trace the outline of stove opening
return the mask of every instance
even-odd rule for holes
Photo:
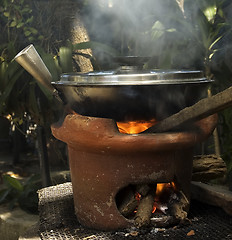
[[[143,120],[137,121],[117,122],[117,125],[120,133],[131,134],[137,134],[144,131],[150,127],[151,127],[157,123],[156,119],[152,119],[148,121]]]
[[[129,185],[118,192],[116,196],[116,202],[119,212],[126,218],[134,221],[135,226],[140,227],[151,225],[157,227],[168,227],[179,223],[179,222],[187,219],[187,211],[189,206],[189,202],[187,198],[182,191],[178,189],[176,184],[173,181],[168,183],[146,184]]]

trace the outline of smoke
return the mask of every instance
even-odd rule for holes
[[[81,14],[84,23],[88,31],[91,40],[107,44],[116,49],[122,55],[153,56],[152,61],[156,58],[156,66],[151,67],[170,68],[176,68],[180,69],[194,67],[200,54],[196,49],[192,39],[192,31],[191,26],[185,21],[187,17],[192,18],[199,8],[195,7],[193,12],[187,12],[183,11],[183,6],[179,5],[179,1],[170,0],[95,0],[93,1],[88,1]],[[107,117],[112,118],[118,121],[140,119],[147,119],[154,117],[159,120],[177,112],[187,106],[191,105],[197,101],[202,97],[194,87],[190,86],[190,90],[186,90],[186,85],[177,85],[159,86],[139,86],[107,87],[103,86],[100,88],[92,86],[80,88],[60,88],[61,92],[63,91],[72,109],[80,114],[85,115],[99,117]],[[101,61],[108,59],[96,52]],[[198,88],[204,87],[197,84]]]
[[[82,15],[90,35],[90,39],[108,44],[118,50],[118,52],[122,55],[156,56],[159,60],[159,65],[169,67],[175,62],[179,63],[181,61],[181,65],[186,65],[186,60],[184,60],[179,56],[182,49],[188,45],[184,52],[189,51],[190,62],[195,61],[192,56],[196,51],[189,47],[191,44],[185,42],[186,39],[190,39],[189,33],[190,32],[182,22],[185,21],[185,17],[183,13],[183,9],[177,1],[173,0],[117,0],[97,0],[93,1],[89,1]],[[169,59],[167,59],[168,52],[173,52],[173,50],[177,51],[172,56],[168,56]],[[164,61],[169,62],[167,65]]]

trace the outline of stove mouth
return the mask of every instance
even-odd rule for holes
[[[156,184],[152,183],[148,183],[133,185],[129,185],[119,191],[116,195],[115,199],[117,207],[119,211],[124,217],[130,221],[133,221],[133,224],[138,228],[144,227],[149,225],[155,227],[170,227],[174,225],[188,221],[187,217],[190,203],[189,200],[183,192],[184,191],[179,190],[177,186],[174,181],[166,183],[158,183]]]

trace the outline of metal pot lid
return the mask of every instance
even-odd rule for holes
[[[157,70],[137,71],[133,69],[133,66],[124,66],[119,69],[114,71],[106,71],[83,73],[66,73],[61,75],[60,81],[52,82],[53,85],[78,86],[112,86],[135,85],[143,85],[178,84],[192,84],[212,81],[205,78],[203,72],[195,70],[194,71],[176,70]]]

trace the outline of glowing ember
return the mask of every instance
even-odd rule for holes
[[[140,201],[142,196],[140,195],[142,194],[136,193],[135,198],[137,201]]]
[[[157,208],[158,207],[154,206],[153,207],[152,213],[156,213],[155,212]],[[154,205],[155,205],[155,204],[154,203]]]
[[[155,124],[156,124],[157,121],[154,119],[153,119],[149,121],[135,121],[121,122],[117,122],[117,124],[118,128],[121,133],[130,134],[136,134],[144,131]]]

